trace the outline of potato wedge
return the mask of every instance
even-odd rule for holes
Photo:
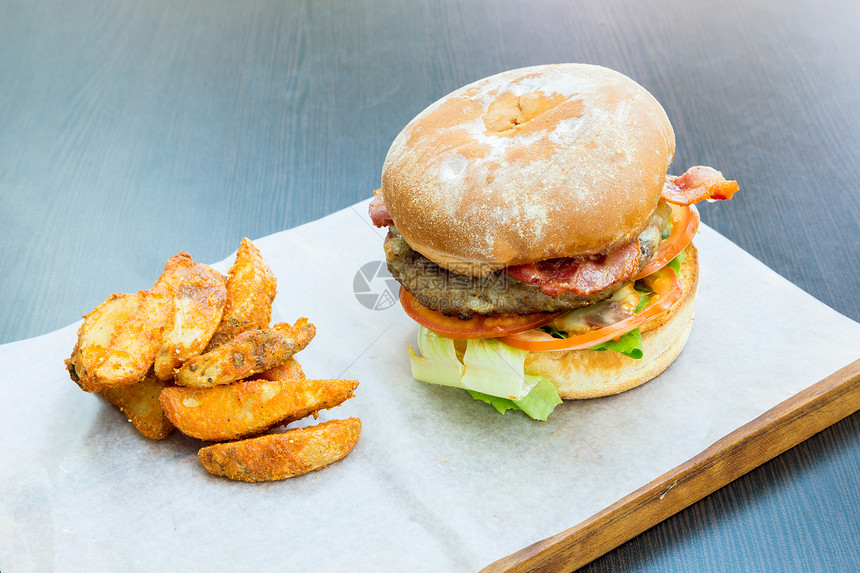
[[[171,380],[174,374],[174,370],[191,357],[201,354],[220,323],[226,302],[226,286],[224,277],[206,265],[197,263],[185,273],[176,289],[169,324],[165,329],[160,346],[156,354],[154,364],[154,373],[160,380]]]
[[[254,378],[275,381],[302,379],[306,378],[304,371],[298,361],[292,356],[286,363],[255,375]]]
[[[95,369],[95,384],[105,387],[114,387],[130,385],[143,379],[152,365],[157,351],[161,344],[163,332],[170,318],[175,290],[184,276],[195,264],[189,255],[183,252],[173,256],[167,263],[161,276],[150,291],[141,291],[139,304],[135,311],[116,330],[112,335],[107,354],[101,364]]]
[[[147,438],[158,440],[166,437],[173,431],[174,427],[164,414],[159,398],[161,393],[169,384],[152,376],[147,376],[141,381],[131,385],[114,388],[104,388],[98,392],[124,413],[132,424]]]
[[[201,463],[210,473],[241,481],[254,482],[279,480],[304,474],[321,468],[343,458],[352,450],[360,437],[361,422],[357,417],[344,420],[332,420],[316,425],[234,442],[210,445],[201,449],[198,454]]]
[[[260,329],[243,332],[231,341],[205,354],[189,359],[175,372],[175,380],[178,385],[202,388],[225,384],[252,376],[283,364],[296,353],[307,346],[315,334],[315,327],[302,317],[292,326],[286,323],[279,323],[270,328]]]
[[[359,383],[354,380],[315,380],[299,379],[275,381],[254,379],[208,388],[168,387],[161,394],[160,401],[167,417],[180,431],[189,436],[208,441],[222,441],[233,440],[259,434],[273,427],[291,422],[326,409],[336,407],[352,396]]]
[[[95,380],[95,372],[107,356],[112,337],[117,330],[136,310],[140,302],[140,294],[113,294],[104,302],[84,317],[84,321],[78,331],[78,338],[76,346],[69,361],[70,365],[69,371],[72,378],[83,390],[90,392],[96,390],[100,387]]]
[[[156,440],[166,438],[175,428],[165,415],[159,399],[162,390],[171,383],[147,375],[141,382],[126,386],[114,388],[99,388],[94,390],[123,412],[129,420],[145,437]],[[77,347],[74,348],[71,358],[64,362],[72,380],[86,391],[91,392],[95,389],[85,388],[76,372],[74,363]]]
[[[258,250],[249,239],[243,238],[237,253],[235,261],[228,274],[227,289],[227,300],[221,322],[208,344],[206,352],[216,349],[247,330],[267,328],[271,319],[271,310],[273,301],[276,295],[276,280],[267,264]]]

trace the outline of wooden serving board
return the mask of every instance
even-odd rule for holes
[[[666,473],[576,526],[533,544],[485,567],[481,573],[518,573],[572,571],[588,563],[782,453],[860,409],[860,358],[852,363],[786,400],[718,441],[693,458]]]

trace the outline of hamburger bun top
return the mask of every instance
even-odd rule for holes
[[[402,130],[390,147],[382,171],[382,194],[392,220],[408,244],[430,260],[456,273],[482,276],[504,267],[549,259],[603,253],[630,242],[644,229],[657,204],[674,151],[674,132],[662,107],[644,88],[620,73],[594,65],[560,64],[522,68],[495,75],[460,88],[429,106]]]

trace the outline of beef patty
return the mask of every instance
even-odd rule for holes
[[[600,292],[585,296],[579,296],[566,292],[554,298],[543,293],[539,286],[526,284],[498,271],[484,278],[456,274],[437,265],[410,247],[392,225],[384,245],[389,272],[423,305],[447,315],[467,319],[474,314],[488,315],[501,314],[525,314],[571,310],[592,304],[610,296],[627,283],[614,284]],[[644,268],[653,256],[662,234],[669,221],[670,209],[662,200],[644,231],[638,236],[641,252],[640,268]]]

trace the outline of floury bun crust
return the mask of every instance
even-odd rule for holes
[[[554,258],[598,254],[627,244],[643,230],[657,204],[674,151],[674,132],[662,107],[644,88],[620,73],[596,65],[562,64],[515,69],[472,83],[440,99],[415,117],[393,141],[383,166],[382,193],[390,215],[408,245],[442,267],[461,274],[484,275],[504,267]]]

